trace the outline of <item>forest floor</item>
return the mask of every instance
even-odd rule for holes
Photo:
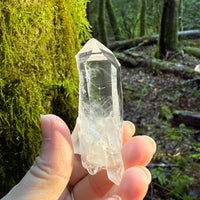
[[[200,199],[200,130],[197,128],[185,126],[184,124],[173,124],[173,112],[176,110],[184,110],[198,112],[200,113],[200,86],[194,81],[187,80],[178,74],[167,73],[157,70],[153,70],[144,66],[140,66],[133,68],[128,68],[122,65],[122,75],[124,102],[124,119],[132,121],[136,127],[136,134],[143,134],[148,135],[154,138],[157,144],[157,152],[152,162],[148,166],[152,173],[152,181],[146,199],[182,199],[186,200],[195,199]],[[187,54],[172,55],[165,60],[174,63],[178,63],[193,68],[200,63],[199,59]],[[134,53],[150,56],[155,51],[156,45],[135,48]],[[200,47],[200,40],[185,41],[187,46],[192,44],[196,46]]]

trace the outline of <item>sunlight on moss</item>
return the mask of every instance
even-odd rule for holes
[[[15,184],[19,181],[32,164],[39,151],[41,139],[39,115],[51,112],[59,115],[68,123],[73,126],[77,115],[78,97],[78,74],[75,59],[75,55],[84,41],[90,37],[90,26],[86,18],[86,8],[87,0],[76,1],[54,0],[47,1],[31,0],[23,1],[23,0],[0,1],[0,65],[0,138],[1,142],[0,147],[0,196],[2,195]]]

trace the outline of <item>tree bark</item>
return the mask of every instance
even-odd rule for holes
[[[163,12],[162,16],[161,25],[160,35],[156,52],[155,53],[155,57],[160,58],[164,58],[167,52],[168,51],[172,51],[174,52],[178,50],[178,22],[179,6],[180,0],[164,0]]]
[[[135,35],[137,37],[141,37],[145,35],[146,31],[145,32],[146,28],[145,29],[146,25],[146,12],[147,4],[147,0],[140,0],[141,7],[140,12],[139,19],[136,26]]]
[[[98,3],[98,20],[99,34],[99,38],[102,43],[107,46],[108,43],[107,34],[105,23],[105,4],[106,0],[99,0]]]
[[[92,24],[91,16],[90,12],[91,14],[90,9],[90,2],[87,2],[87,6],[86,10],[87,18],[90,24]]]
[[[115,38],[116,41],[117,39],[117,41],[121,39],[119,26],[118,25],[115,13],[113,8],[112,1],[113,0],[106,0],[106,5],[107,11],[110,21],[111,27],[112,27]]]
[[[183,31],[183,0],[180,0],[179,7],[179,11],[178,15],[179,15],[178,19],[179,25],[178,23],[179,29],[179,30]]]

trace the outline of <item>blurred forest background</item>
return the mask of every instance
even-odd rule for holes
[[[40,114],[53,113],[63,118],[72,130],[77,116],[78,100],[78,74],[75,61],[75,55],[86,41],[94,36],[111,49],[122,64],[122,77],[124,97],[124,119],[134,121],[137,130],[135,134],[144,134],[152,137],[157,141],[158,149],[152,163],[147,166],[152,171],[152,181],[147,195],[145,199],[194,200],[200,199],[200,63],[200,0],[140,0],[136,1],[122,0],[53,0],[43,2],[39,0],[11,0],[7,1],[0,1],[0,198],[20,180],[32,164],[39,151],[41,142],[39,116]]]
[[[122,75],[124,98],[124,119],[129,120],[134,122],[136,126],[136,134],[145,134],[151,136],[156,140],[158,147],[157,152],[152,163],[148,166],[152,173],[152,181],[146,199],[152,200],[167,199],[173,200],[181,199],[185,200],[200,199],[200,99],[200,2],[196,0],[189,1],[185,0],[141,0],[137,1],[121,0],[103,0],[105,1],[92,0],[88,5],[87,11],[89,20],[92,25],[92,34],[114,51],[116,56],[122,64]]]

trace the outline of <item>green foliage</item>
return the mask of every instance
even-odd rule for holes
[[[192,134],[192,131],[186,128],[185,124],[183,123],[182,122],[179,126],[179,129],[176,131],[183,136],[184,135],[188,135]]]
[[[200,95],[200,89],[196,89],[198,90],[194,90],[192,94],[192,97],[199,97]]]
[[[135,95],[133,95],[134,91],[133,87],[131,85],[125,84],[123,81],[122,85],[123,83],[123,91],[127,91],[124,93],[128,94],[123,96],[124,99],[123,100],[125,104],[128,103],[132,102],[135,98]]]
[[[183,29],[199,29],[200,27],[200,11],[199,13],[200,4],[199,0],[194,0],[186,1],[188,0],[183,0],[183,10],[182,23]]]
[[[146,29],[146,14],[147,4],[147,0],[140,0],[141,8],[140,7],[139,19],[137,21],[135,28],[135,37],[140,37],[145,35]]]
[[[160,168],[156,168],[151,171],[153,180],[157,180],[157,187],[163,190],[166,190],[169,196],[168,198],[165,193],[165,197],[162,199],[178,199],[187,200],[193,199],[192,197],[188,195],[189,183],[195,180],[194,179],[194,178],[182,173],[181,169],[177,167],[169,168],[171,169],[167,168],[167,169],[159,167]]]
[[[178,134],[175,128],[170,127],[167,129],[166,130],[164,133],[166,133],[164,134],[168,136],[170,140],[177,141],[181,142],[182,140],[182,139],[181,135]]]
[[[113,0],[113,4],[115,9],[115,11],[117,18],[116,20],[123,38],[123,39],[132,38],[136,35],[138,30],[135,30],[139,27],[140,5],[141,0],[140,1],[120,0]],[[200,5],[199,0],[192,0],[190,1],[186,0],[182,0],[182,3],[179,9],[179,26],[180,24],[179,30],[194,29],[199,29],[200,25],[200,16],[199,7]],[[158,34],[160,30],[160,25],[163,5],[163,1],[157,0],[147,0],[146,19],[146,35]],[[90,17],[94,32],[93,33],[95,37],[99,37],[98,36],[97,8],[98,0],[92,0],[90,3],[91,8],[90,11]],[[109,29],[113,28],[109,24],[109,18],[107,15],[105,19],[108,29],[109,36],[111,35],[113,38],[113,32]]]
[[[106,5],[107,13],[109,17],[111,26],[113,31],[114,37],[115,35],[115,40],[117,40],[117,41],[121,39],[121,35],[119,27],[117,22],[115,13],[114,8],[112,2],[112,0],[106,0]]]
[[[139,109],[142,102],[143,95],[144,97],[147,92],[147,89],[148,83],[147,83],[142,90],[140,95],[140,99],[138,101],[136,109]]]
[[[75,120],[77,115],[77,111],[78,103],[77,99],[78,93],[77,85],[70,80],[66,79],[66,80],[58,82],[57,86],[56,84],[56,88],[52,101],[52,112],[60,117],[65,120],[71,131],[72,130],[73,130],[75,124]],[[70,105],[69,107],[69,103],[70,101]]]
[[[162,186],[166,184],[168,181],[167,176],[166,178],[165,174],[163,174],[164,169],[160,167],[158,168],[156,168],[151,171],[152,177],[154,179],[158,179],[158,181]]]
[[[161,16],[162,14],[163,1],[157,0],[151,0],[153,1],[148,1],[147,16],[146,24],[147,28],[146,29],[148,33],[148,35],[153,35],[151,34],[159,33],[160,27]]]
[[[139,109],[142,102],[142,98],[147,92],[147,86],[145,86],[142,90],[140,95],[140,99],[138,101],[136,109]]]
[[[86,17],[86,9],[87,0],[76,1],[68,0],[52,0],[48,1],[32,0],[23,1],[23,0],[0,1],[0,142],[0,196],[7,192],[11,187],[19,181],[32,164],[39,151],[41,139],[39,116],[41,114],[52,112],[58,114],[72,127],[75,122],[77,114],[78,94],[77,90],[78,86],[78,74],[75,59],[75,55],[80,47],[80,43],[86,40],[90,35],[88,30],[89,26]]]
[[[184,141],[192,140],[192,131],[185,126],[185,124],[180,124],[179,127],[173,127],[168,123],[164,122],[162,126],[165,126],[165,130],[163,135],[167,148],[171,145],[176,145],[171,149],[167,149],[166,153],[160,152],[158,148],[157,154],[154,158],[156,162],[163,163],[159,167],[152,169],[152,176],[153,180],[152,182],[154,189],[158,190],[160,195],[160,199],[189,200],[194,198],[189,194],[190,189],[190,185],[195,182],[195,178],[191,173],[191,169],[198,170],[198,166],[196,163],[198,162],[200,153],[200,144],[196,142],[188,143]],[[189,145],[191,150],[189,151],[183,149],[188,149],[187,145]]]
[[[40,146],[40,141],[41,137],[39,131],[39,117],[40,113],[44,112],[41,103],[41,92],[32,81],[31,79],[26,78],[26,77],[19,81],[18,80],[14,80],[10,77],[11,80],[2,87],[1,84],[0,109],[0,159],[0,164],[1,168],[0,174],[1,184],[0,182],[1,193],[5,191],[15,183],[19,177],[22,177],[30,164],[33,163],[34,158],[38,153]]]
[[[69,9],[72,15],[73,19],[74,22],[76,26],[76,30],[78,30],[78,35],[81,42],[85,42],[86,40],[91,38],[91,26],[86,17],[87,17],[86,9],[87,7],[87,3],[91,0],[68,0],[66,1],[69,7]]]
[[[160,116],[162,120],[167,121],[168,121],[173,118],[173,116],[169,107],[165,105],[164,104],[161,108]]]
[[[200,144],[198,143],[194,143],[192,146],[192,147],[195,151],[195,153],[194,154],[190,154],[189,157],[193,162],[198,162],[200,159]]]
[[[173,127],[169,124],[164,133],[168,136],[170,140],[175,140],[180,142],[182,141],[184,137],[188,137],[189,138],[192,133],[192,131],[186,128],[185,124],[181,123],[183,124],[180,124],[178,128],[175,128]],[[170,117],[174,117],[170,115],[169,114],[169,119],[173,119]]]

